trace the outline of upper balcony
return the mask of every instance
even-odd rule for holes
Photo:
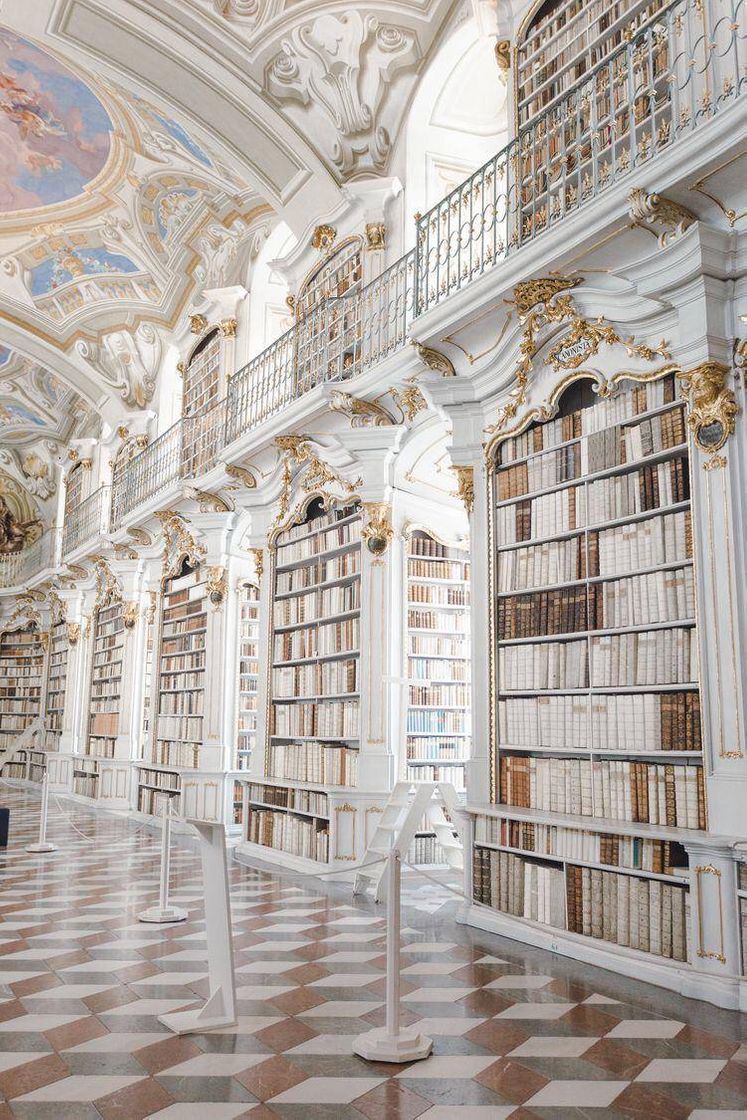
[[[676,182],[684,159],[692,166],[696,146],[701,166],[709,157],[710,136],[718,135],[737,142],[745,91],[744,0],[676,0],[634,31],[623,32],[623,43],[526,126],[506,146],[427,213],[416,217],[415,246],[371,283],[349,295],[326,300],[229,379],[227,396],[202,414],[181,419],[127,463],[108,490],[103,488],[83,502],[64,528],[62,560],[105,531],[116,532],[177,483],[205,475],[222,460],[229,460],[237,443],[321,384],[353,379],[408,345],[414,333],[422,338],[430,320],[459,304],[459,293],[478,290],[513,267],[508,262],[518,253],[528,269],[550,256],[551,243],[573,227],[581,238],[601,213],[619,220],[629,209],[628,196],[655,164],[657,180]],[[0,587],[18,586],[16,561],[0,569]],[[24,563],[23,581],[34,577]]]

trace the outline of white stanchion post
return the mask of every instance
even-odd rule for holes
[[[180,922],[186,920],[188,916],[188,911],[169,905],[170,856],[171,812],[171,798],[164,804],[162,816],[162,836],[159,893],[159,905],[144,910],[139,916],[139,921],[150,923],[165,923]]]
[[[40,819],[39,830],[39,839],[37,843],[26,846],[25,850],[30,853],[49,853],[58,850],[56,845],[46,840],[46,832],[48,812],[48,800],[49,796],[48,781],[48,777],[46,768],[42,779]]]
[[[389,852],[387,877],[386,1014],[386,1024],[384,1028],[377,1028],[358,1036],[353,1045],[353,1052],[367,1060],[400,1063],[427,1058],[432,1051],[433,1041],[413,1028],[402,1029],[400,1009],[400,954],[401,922],[400,918],[401,856],[397,847]]]
[[[224,829],[221,824],[191,819],[187,822],[197,830],[200,839],[209,979],[209,997],[202,1007],[169,1013],[159,1017],[159,1021],[178,1035],[237,1025],[233,948]]]

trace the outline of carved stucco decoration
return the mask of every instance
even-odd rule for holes
[[[473,512],[474,504],[474,468],[470,466],[453,465],[452,469],[457,478],[457,490],[459,498],[461,499],[468,515]]]
[[[315,249],[323,253],[327,252],[333,247],[337,234],[337,230],[333,227],[327,224],[320,224],[315,229],[311,239],[311,246]]]
[[[145,530],[141,528],[128,528],[127,533],[135,544],[145,547],[149,547],[153,542],[152,536]]]
[[[372,223],[367,223],[365,227],[366,245],[369,250],[374,251],[384,250],[386,247],[386,227],[384,222],[376,222]]]
[[[452,362],[447,356],[440,351],[416,341],[412,339],[412,344],[415,348],[420,358],[427,367],[435,372],[439,373],[444,377],[452,377],[456,376],[456,372]]]
[[[113,545],[115,559],[120,560],[138,560],[138,554],[130,545],[121,543]]]
[[[519,409],[526,401],[528,387],[534,360],[542,345],[538,340],[538,333],[549,325],[566,322],[570,323],[570,331],[560,339],[547,357],[556,369],[576,369],[589,357],[597,352],[601,343],[624,346],[628,355],[652,361],[657,355],[667,358],[671,356],[664,341],[655,348],[636,343],[634,338],[623,339],[612,326],[601,317],[590,322],[581,316],[570,294],[564,294],[565,289],[576,286],[581,280],[571,277],[552,277],[524,282],[514,289],[514,300],[523,329],[519,350],[520,356],[514,371],[515,383],[509,394],[509,400],[500,409],[495,423],[486,427],[485,432],[491,435],[498,433],[515,417]]]
[[[237,328],[237,319],[232,317],[222,320],[219,326],[221,335],[226,338],[233,338],[236,336]]]
[[[314,136],[343,177],[352,172],[381,171],[385,166],[390,152],[391,142],[387,106],[391,82],[398,72],[416,67],[419,56],[419,47],[413,31],[380,21],[376,16],[349,7],[345,12],[325,12],[291,29],[282,42],[280,51],[269,61],[265,77],[266,89],[289,113],[300,127],[308,126],[309,111],[320,110],[314,119]]]
[[[188,525],[184,517],[172,510],[156,511],[155,516],[161,523],[164,541],[162,557],[163,578],[176,573],[182,561],[186,559],[191,566],[198,566],[204,558],[206,551],[203,545],[197,543],[189,530]]]
[[[75,343],[77,352],[107,385],[118,391],[124,402],[131,406],[142,408],[152,399],[162,354],[162,343],[160,333],[149,323],[142,321],[134,331],[124,328],[103,334],[98,340],[80,339]]]
[[[19,598],[13,610],[8,618],[2,625],[2,629],[6,631],[11,631],[33,627],[38,629],[41,624],[41,619],[39,613],[34,607],[32,603]]]
[[[496,62],[503,75],[507,74],[511,67],[511,44],[509,39],[504,39],[496,42],[494,47]]]
[[[139,604],[135,601],[128,601],[123,604],[122,615],[124,628],[129,631],[133,630],[136,627],[139,616]]]
[[[227,585],[226,570],[223,565],[212,565],[207,567],[206,572],[206,591],[209,602],[215,607],[220,607],[224,601],[227,593]]]
[[[361,478],[350,483],[320,459],[319,455],[313,450],[310,437],[302,435],[289,435],[275,438],[275,444],[283,454],[283,467],[282,486],[278,511],[273,523],[271,534],[286,519],[290,506],[290,498],[294,481],[292,465],[300,467],[303,474],[301,484],[304,491],[308,493],[318,490],[327,495],[329,486],[336,486],[345,493],[352,494],[362,483]]]
[[[211,512],[220,513],[232,512],[233,506],[218,494],[209,491],[201,490],[191,486],[185,486],[184,489],[185,496],[198,504],[200,512],[205,513]]]
[[[728,367],[716,361],[707,361],[689,371],[678,373],[682,383],[683,396],[689,401],[688,425],[693,432],[696,443],[701,450],[711,455],[720,450],[735,430],[735,419],[740,410],[733,392],[726,384],[729,373]]]
[[[334,390],[331,395],[329,403],[330,410],[348,418],[352,427],[389,426],[395,423],[394,419],[388,411],[376,402],[370,402],[339,390]]]
[[[226,473],[238,483],[242,485],[247,489],[256,489],[257,485],[257,481],[255,477],[248,469],[232,464],[227,464],[225,467]]]
[[[100,609],[114,603],[122,601],[122,591],[121,586],[105,558],[101,556],[90,557],[95,562],[94,573],[96,592],[94,603],[95,607]]]
[[[659,193],[648,193],[641,188],[635,188],[628,197],[630,219],[633,227],[647,229],[657,237],[659,245],[663,247],[679,237],[697,220],[697,216],[687,208]]]
[[[66,623],[66,633],[69,646],[74,647],[79,641],[81,634],[81,627],[79,623],[71,622]]]
[[[208,327],[208,320],[203,314],[196,313],[189,315],[189,328],[191,333],[198,335],[203,333]]]
[[[420,412],[428,408],[427,402],[421,390],[414,382],[404,384],[401,388],[393,387],[388,392],[401,412],[403,420],[407,422],[412,422]]]
[[[57,625],[65,621],[65,606],[54,589],[50,588],[47,593],[50,611],[50,617],[53,624]]]
[[[255,565],[256,578],[261,581],[264,571],[264,550],[260,547],[254,547],[249,549],[249,551],[253,557]]]
[[[394,535],[391,519],[391,505],[387,503],[364,503],[363,506],[367,520],[361,531],[361,536],[368,549],[373,555],[380,556],[386,551]]]

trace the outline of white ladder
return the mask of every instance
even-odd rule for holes
[[[368,887],[372,887],[375,901],[383,900],[386,882],[386,856],[392,848],[396,847],[404,859],[424,818],[434,830],[438,841],[443,848],[449,865],[456,868],[463,867],[463,855],[460,842],[454,835],[455,826],[445,817],[444,808],[453,819],[459,800],[453,786],[447,783],[424,782],[420,783],[397,782],[392,791],[367,848],[362,864],[356,872],[353,894],[364,893]],[[434,793],[439,799],[434,802]]]

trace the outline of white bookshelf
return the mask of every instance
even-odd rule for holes
[[[121,601],[118,599],[96,608],[92,623],[92,648],[91,657],[88,725],[84,753],[91,758],[113,759],[115,755],[115,746],[119,728],[124,649],[124,627]]]
[[[15,748],[18,738],[33,720],[40,715],[44,665],[44,652],[39,631],[34,625],[22,629],[0,632],[0,761]]]
[[[439,781],[452,783],[459,793],[465,789],[465,763],[471,754],[471,670],[469,592],[470,568],[468,550],[441,543],[433,534],[414,529],[407,538],[406,573],[406,668],[407,692],[404,776],[411,781]]]
[[[50,637],[49,658],[47,676],[45,713],[46,725],[46,750],[58,751],[62,732],[66,698],[69,646],[66,621],[60,620],[51,626]]]
[[[477,911],[490,909],[527,923],[671,962],[688,961],[689,870],[684,842],[706,829],[697,655],[689,461],[684,412],[671,374],[646,384],[624,383],[616,395],[600,400],[587,381],[578,381],[563,395],[557,415],[499,443],[490,468],[491,590],[491,647],[494,678],[494,809],[474,816],[473,891]]]
[[[352,809],[344,795],[357,788],[360,739],[361,511],[357,502],[325,505],[316,498],[308,505],[301,522],[288,526],[277,535],[273,552],[270,642],[269,720],[262,781],[252,781],[246,788],[244,840],[257,849],[272,849],[302,863],[325,864],[334,858],[337,832]]]
[[[238,621],[236,738],[234,768],[238,771],[248,770],[252,754],[256,749],[258,725],[259,649],[260,635],[260,594],[258,586],[247,580],[239,586]],[[244,787],[241,782],[235,781],[233,791],[233,823],[240,826],[243,822],[244,802]]]

